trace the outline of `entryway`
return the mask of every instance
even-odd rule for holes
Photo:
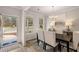
[[[17,22],[16,24],[17,17],[15,16],[1,15],[0,16],[0,48],[8,47],[9,46],[13,45],[17,43]]]

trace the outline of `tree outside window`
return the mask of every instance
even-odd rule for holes
[[[14,16],[3,16],[3,20],[4,18],[3,22],[3,26],[6,27],[16,27],[16,17]]]

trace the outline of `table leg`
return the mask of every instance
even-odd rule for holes
[[[39,44],[38,33],[36,33],[37,35],[37,42],[39,46]]]
[[[46,43],[44,41],[43,48],[45,51],[46,49]]]
[[[61,53],[61,45],[59,41],[59,47],[58,48]]]
[[[69,52],[69,42],[67,42],[67,52]]]

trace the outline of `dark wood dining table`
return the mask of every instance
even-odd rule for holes
[[[56,33],[56,39],[59,43],[59,49],[61,52],[61,45],[62,47],[61,42],[66,43],[67,51],[68,53],[69,51],[69,44],[71,40],[70,36],[64,36],[64,34],[60,34]],[[69,32],[65,32],[68,34],[69,34]],[[71,31],[70,34],[72,33]]]
[[[66,36],[63,35],[65,34],[60,34],[56,33],[56,41],[59,42],[59,49],[61,52],[61,45],[62,47],[61,42],[62,42],[66,43],[67,51],[68,53],[69,51],[69,44],[71,40],[69,37],[71,36],[66,37]],[[68,36],[70,34],[73,38],[72,34],[73,36],[73,32],[66,32]],[[38,32],[37,35],[37,42],[39,43],[38,36]],[[38,44],[38,45],[39,45],[40,44]]]

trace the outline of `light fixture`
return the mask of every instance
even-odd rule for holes
[[[72,21],[71,20],[67,20],[65,24],[65,25],[67,28],[67,30],[70,30],[72,25]]]

